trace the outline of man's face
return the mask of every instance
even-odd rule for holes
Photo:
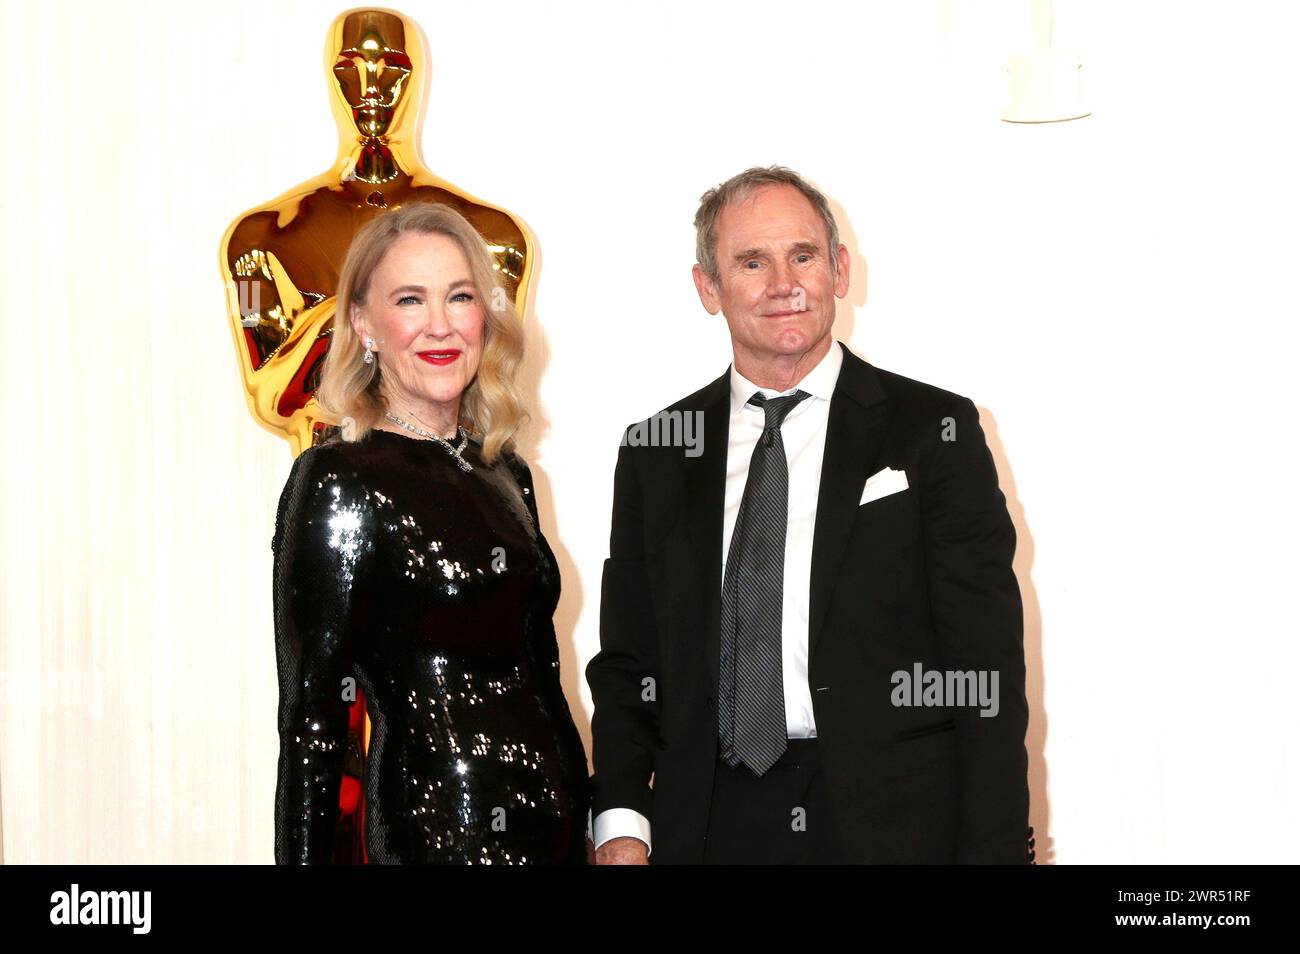
[[[835,298],[847,294],[849,257],[844,245],[829,250],[825,224],[812,205],[796,187],[782,183],[760,186],[745,197],[725,207],[715,223],[715,254],[720,280],[715,284],[697,264],[693,274],[702,303],[711,315],[721,310],[727,320],[737,355],[751,363],[769,362],[782,357],[797,357],[829,340],[835,316]],[[832,255],[839,264],[838,276],[834,270]]]

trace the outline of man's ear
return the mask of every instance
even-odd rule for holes
[[[720,301],[718,292],[710,278],[698,263],[692,266],[692,276],[700,299],[703,306],[710,315],[717,315],[720,309]]]
[[[837,249],[836,257],[837,265],[834,293],[837,298],[844,298],[849,288],[851,258],[845,245],[840,244]]]

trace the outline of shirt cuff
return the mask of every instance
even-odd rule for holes
[[[649,820],[642,814],[630,808],[612,808],[603,811],[596,816],[593,823],[590,809],[588,820],[589,829],[593,834],[594,847],[598,849],[603,843],[617,837],[635,837],[647,845],[647,859],[652,851]]]

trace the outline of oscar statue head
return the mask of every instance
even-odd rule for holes
[[[392,133],[413,125],[418,111],[424,63],[423,41],[418,27],[401,14],[385,9],[365,8],[346,11],[333,21],[326,47],[327,66],[332,76],[336,115],[351,124],[357,136],[366,139],[388,139]]]

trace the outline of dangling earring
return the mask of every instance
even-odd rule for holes
[[[365,340],[365,349],[363,359],[363,363],[368,364],[372,364],[374,361],[372,349],[373,343],[373,338],[367,336]]]

